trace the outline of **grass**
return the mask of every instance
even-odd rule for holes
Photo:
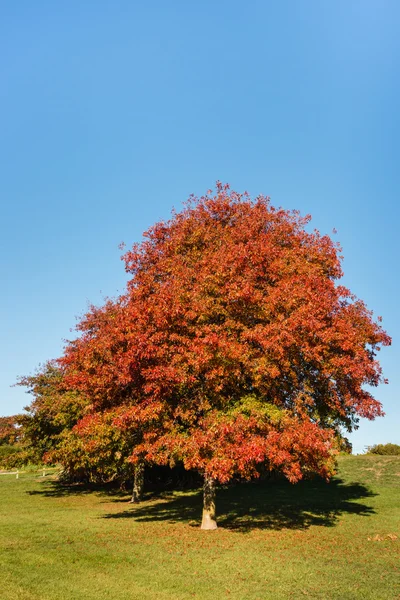
[[[106,489],[91,490],[58,484],[51,476],[41,477],[30,472],[0,477],[0,551],[1,595],[2,600],[137,600],[167,600],[232,598],[237,600],[319,598],[347,600],[355,598],[376,600],[400,598],[399,575],[400,457],[366,455],[341,457],[338,474],[330,484],[320,481],[309,481],[293,486],[283,481],[257,483],[219,489],[217,500],[220,528],[214,532],[199,531],[201,495],[199,490],[170,493],[157,497],[149,495],[141,506],[128,505],[129,496]]]

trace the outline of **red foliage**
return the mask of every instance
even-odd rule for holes
[[[372,317],[372,313],[344,287],[335,283],[342,275],[339,247],[327,236],[305,230],[310,218],[272,207],[268,198],[261,196],[252,201],[247,194],[241,195],[218,183],[216,195],[190,199],[185,209],[167,222],[157,223],[144,234],[144,240],[123,256],[130,278],[125,295],[101,308],[92,308],[79,325],[82,337],[68,344],[61,362],[67,384],[90,398],[94,412],[125,405],[127,413],[116,421],[122,428],[134,423],[144,437],[133,453],[133,461],[138,452],[157,462],[179,460],[224,482],[236,475],[252,477],[259,462],[281,470],[295,482],[309,468],[327,477],[330,471],[334,434],[341,425],[351,429],[360,416],[371,419],[382,414],[382,406],[364,386],[376,386],[383,380],[375,352],[383,345],[390,345],[390,338]]]
[[[136,452],[146,452],[147,458],[161,464],[168,464],[171,460],[182,460],[185,468],[199,471],[225,484],[236,475],[248,479],[260,476],[258,468],[260,464],[267,465],[269,469],[282,471],[290,481],[294,482],[301,478],[304,471],[316,472],[328,478],[334,466],[332,449],[333,445],[332,431],[328,429],[320,429],[317,424],[296,418],[290,418],[288,414],[284,413],[279,423],[274,423],[264,414],[239,414],[233,415],[221,414],[216,411],[210,411],[207,415],[186,431],[182,431],[180,427],[174,427],[164,435],[150,434],[145,437],[145,442],[136,448]]]
[[[18,425],[18,416],[8,416],[6,417],[0,417],[0,445],[13,445],[17,443],[20,436]]]

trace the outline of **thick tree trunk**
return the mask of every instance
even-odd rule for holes
[[[131,503],[137,503],[141,501],[143,497],[144,479],[144,461],[139,461],[134,467],[134,477],[133,490],[132,494]]]
[[[206,530],[213,530],[217,529],[216,517],[215,508],[215,480],[205,474],[204,478],[203,495],[203,511],[201,529]]]

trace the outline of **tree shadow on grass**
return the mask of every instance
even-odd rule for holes
[[[345,513],[368,517],[376,512],[360,500],[377,496],[365,486],[356,482],[345,484],[341,478],[334,478],[329,484],[317,478],[310,481],[303,481],[293,485],[285,480],[254,482],[220,487],[217,491],[217,516],[219,526],[231,530],[246,532],[255,529],[306,529],[313,525],[331,527],[335,525],[339,517]],[[131,518],[139,522],[152,522],[163,521],[173,523],[181,522],[198,527],[201,518],[202,500],[202,489],[194,487],[189,491],[179,492],[165,491],[157,494],[157,489],[147,493],[143,504],[131,505],[129,509],[104,515],[108,519]],[[47,497],[62,497],[93,494],[104,497],[107,503],[126,503],[130,498],[130,494],[111,485],[84,484],[66,484],[55,481],[47,481],[41,490],[28,491],[28,495],[39,495]]]
[[[26,492],[28,495],[33,496],[39,495],[39,496],[59,498],[64,497],[78,495],[76,496],[93,494],[112,498],[112,501],[119,502],[126,502],[129,497],[129,492],[118,489],[115,485],[109,484],[96,484],[84,483],[68,484],[57,481],[47,481],[43,483],[44,487],[39,490],[30,490]]]
[[[368,517],[376,512],[370,507],[358,501],[364,498],[369,498],[377,495],[360,483],[345,484],[342,479],[336,478],[329,483],[320,480],[306,481],[293,485],[286,481],[247,483],[219,488],[217,494],[217,517],[219,526],[232,530],[246,532],[256,529],[267,529],[280,530],[285,528],[298,529],[306,529],[313,525],[331,527],[335,525],[339,517],[345,513]],[[108,519],[131,518],[139,522],[151,522],[164,521],[172,523],[183,522],[198,527],[200,521],[202,504],[202,493],[200,489],[193,492],[177,494],[163,494],[157,501],[145,500],[143,504],[133,505],[129,510],[105,515]]]
[[[39,495],[47,497],[64,497],[68,496],[94,494],[107,497],[107,502],[120,503],[125,503],[130,501],[132,494],[132,489],[133,481],[126,481],[122,489],[118,481],[102,483],[77,482],[73,483],[56,479],[50,480],[40,480],[43,485],[40,490],[36,490],[26,491],[30,495]],[[195,490],[197,491],[202,482],[202,478],[198,473],[185,471],[182,466],[180,469],[176,467],[172,469],[168,467],[153,466],[147,469],[145,479],[146,499],[165,497],[173,491],[184,490]]]

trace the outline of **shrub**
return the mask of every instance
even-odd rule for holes
[[[367,452],[368,454],[389,455],[400,455],[400,445],[396,444],[388,443],[386,444],[378,444],[368,447]]]

